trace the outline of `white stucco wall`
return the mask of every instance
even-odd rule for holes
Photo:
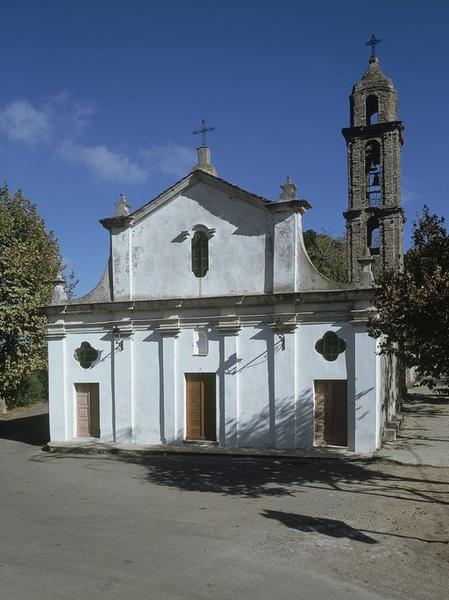
[[[50,420],[50,434],[52,441],[62,441],[76,438],[76,404],[75,383],[99,383],[100,403],[100,425],[102,440],[107,441],[115,441],[115,425],[113,417],[114,406],[113,399],[113,391],[111,383],[111,345],[110,336],[105,332],[87,332],[83,333],[72,333],[63,339],[49,340],[49,398]],[[93,367],[89,369],[83,369],[74,358],[75,349],[80,346],[82,341],[87,341],[101,354]]]
[[[254,293],[263,293],[265,289],[265,255],[267,211],[232,197],[199,183],[161,207],[132,227],[112,236],[115,299],[129,298],[130,291],[133,298],[165,298],[230,295]],[[214,231],[209,242],[209,270],[204,278],[192,277],[191,256],[191,241],[196,225],[202,225]],[[131,255],[128,254],[128,236],[130,236]],[[125,277],[130,281],[128,286],[122,282]],[[127,265],[131,256],[131,265]]]
[[[348,447],[354,451],[371,452],[379,445],[382,419],[380,381],[381,362],[375,357],[375,341],[368,337],[363,322],[372,299],[370,290],[362,290],[327,280],[311,264],[303,244],[301,219],[308,205],[305,201],[268,202],[214,177],[198,174],[189,176],[131,215],[119,215],[101,221],[111,231],[111,254],[106,272],[97,288],[68,307],[57,305],[49,307],[50,426],[52,442],[76,439],[75,383],[99,383],[101,441],[138,444],[183,443],[185,436],[185,373],[216,373],[217,439],[222,444],[231,447],[311,448],[314,443],[314,380],[348,380]],[[209,238],[209,271],[200,279],[192,273],[191,239],[198,225],[207,230]],[[346,341],[347,350],[331,363],[315,351],[316,342],[330,329]],[[85,340],[100,352],[98,362],[84,370],[74,358],[74,351]],[[209,329],[208,355],[193,355],[193,330],[198,324]],[[121,328],[121,343],[112,339],[112,329]]]
[[[185,438],[185,373],[216,373],[217,439],[222,445],[248,447],[307,448],[314,446],[314,379],[348,379],[348,448],[361,452],[372,452],[378,444],[378,410],[376,400],[376,376],[375,341],[368,337],[363,328],[347,323],[301,323],[295,330],[285,333],[285,339],[270,327],[262,324],[242,327],[235,335],[219,333],[209,327],[208,356],[195,356],[193,352],[193,327],[181,328],[178,334],[162,334],[149,328],[134,328],[134,334],[123,336],[123,350],[113,343],[111,333],[92,330],[91,324],[85,331],[70,332],[65,339],[49,341],[51,430],[52,442],[76,439],[76,407],[74,387],[76,383],[100,383],[101,440],[143,444],[182,443]],[[347,342],[347,349],[334,362],[328,362],[314,350],[316,342],[328,330],[334,331]],[[83,369],[74,358],[74,351],[83,341],[87,341],[100,352],[99,359],[89,369]]]

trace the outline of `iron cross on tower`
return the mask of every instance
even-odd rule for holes
[[[375,35],[376,34],[373,34],[368,42],[366,42],[366,45],[371,47],[371,53],[370,60],[374,59],[376,56],[376,47],[380,42],[381,44],[381,39],[377,39]]]
[[[211,132],[215,130],[215,127],[211,127],[207,126],[206,120],[202,118],[201,123],[202,127],[194,131],[193,134],[201,134],[202,143],[202,147],[206,147],[206,139],[207,133]]]

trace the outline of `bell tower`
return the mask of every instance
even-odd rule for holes
[[[401,206],[400,177],[400,165],[401,147],[403,143],[403,124],[398,118],[398,103],[397,94],[392,82],[382,71],[375,53],[375,46],[380,41],[373,36],[368,44],[372,49],[368,67],[361,80],[354,85],[350,99],[350,108],[351,126],[342,130],[347,145],[348,167],[348,208],[344,215],[346,221],[349,259],[348,264],[350,282],[359,283],[361,267],[357,259],[364,258],[367,247],[374,261],[374,273],[400,270],[403,265],[403,236],[404,214]]]

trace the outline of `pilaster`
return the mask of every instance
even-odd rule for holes
[[[114,438],[117,443],[126,442],[133,442],[134,418],[133,393],[133,329],[129,326],[114,329],[112,337],[112,362],[113,374]]]
[[[352,324],[354,328],[354,336],[353,349],[354,357],[353,364],[354,371],[349,382],[348,397],[349,402],[348,411],[349,417],[352,421],[348,429],[349,445],[351,450],[362,453],[368,453],[376,451],[377,425],[378,416],[376,400],[377,396],[376,389],[376,340],[367,334],[367,318],[370,310],[353,311]]]
[[[183,431],[183,424],[177,422],[177,340],[180,330],[179,325],[167,323],[169,324],[162,324],[157,328],[157,332],[161,336],[160,353],[161,353],[160,362],[162,371],[161,376],[160,406],[161,422],[161,442],[167,444],[183,441],[179,439],[178,431]]]
[[[274,335],[274,407],[274,447],[280,449],[294,449],[296,442],[296,379],[295,375],[296,357],[295,331],[297,327],[296,323],[290,322],[286,323],[279,320],[271,325]]]
[[[131,255],[132,251],[131,246],[132,241],[131,230],[126,224],[120,228],[112,227],[110,231],[111,235],[111,247],[113,295],[113,299],[117,301],[131,299],[132,295],[132,274]]]
[[[239,400],[238,393],[238,334],[241,328],[237,322],[231,323],[220,324],[215,327],[215,331],[221,336],[220,343],[219,396],[218,424],[219,440],[222,445],[229,447],[238,447],[238,412],[239,408],[238,404]]]
[[[49,325],[48,332],[46,337],[48,345],[48,358],[49,372],[51,376],[48,383],[49,387],[49,410],[50,438],[52,442],[65,441],[73,436],[68,434],[67,427],[68,404],[69,400],[67,395],[66,384],[66,371],[65,367],[66,357],[66,333],[63,325]]]

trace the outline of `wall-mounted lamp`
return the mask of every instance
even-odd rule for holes
[[[284,351],[286,346],[285,334],[283,333],[278,333],[279,339],[281,343],[281,350]]]
[[[279,318],[276,322],[276,332],[278,336],[280,343],[282,352],[283,351],[284,351],[286,347],[286,342],[284,330],[284,325],[283,323]]]
[[[118,326],[114,326],[112,330],[112,336],[115,346],[114,344],[114,349],[122,351],[123,349],[123,339],[121,333],[121,332]]]

